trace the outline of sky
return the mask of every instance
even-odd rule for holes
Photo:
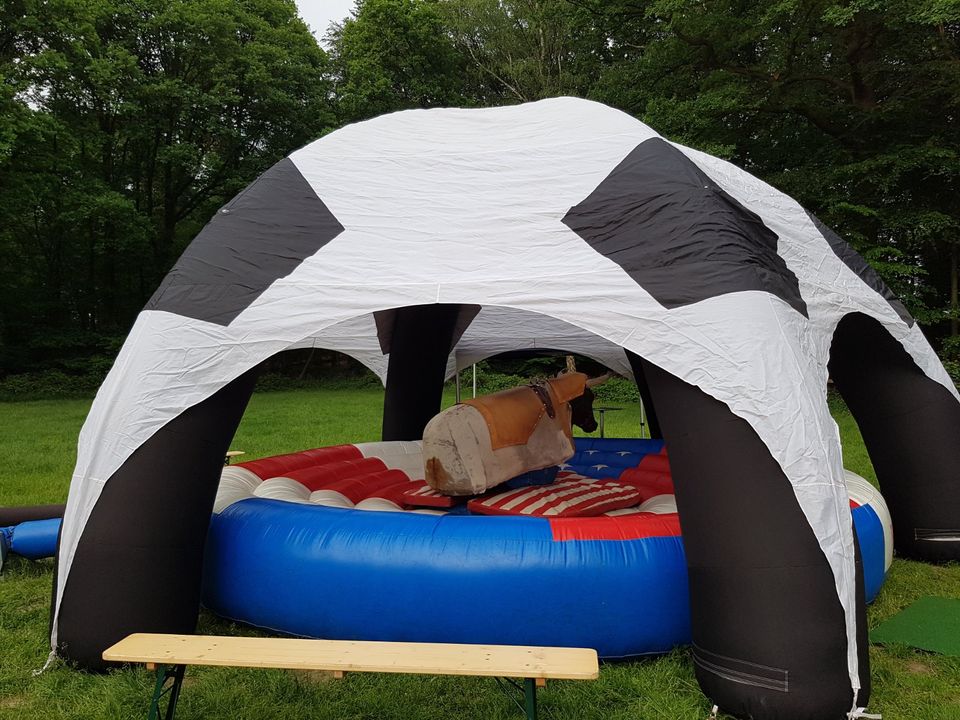
[[[354,5],[354,0],[295,0],[301,16],[307,23],[320,42],[326,33],[328,27],[331,22],[338,22],[349,15]]]

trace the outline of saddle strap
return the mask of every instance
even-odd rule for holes
[[[532,383],[527,385],[537,396],[543,405],[550,419],[554,419],[556,416],[556,411],[549,390],[544,384],[538,383]]]

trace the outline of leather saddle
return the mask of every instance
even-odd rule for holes
[[[582,373],[568,373],[532,386],[522,386],[467,400],[462,403],[475,408],[482,414],[488,428],[492,449],[526,444],[544,415],[557,420],[564,432],[569,436],[571,432],[568,402],[582,394],[588,377]]]

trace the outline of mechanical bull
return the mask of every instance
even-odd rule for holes
[[[449,495],[469,495],[478,494],[526,472],[553,466],[570,458],[575,452],[572,434],[572,423],[589,433],[598,427],[592,409],[594,395],[591,388],[606,380],[609,376],[590,379],[583,373],[569,372],[547,381],[514,388],[465,401],[438,414],[424,427],[423,452],[426,482],[437,491]]]

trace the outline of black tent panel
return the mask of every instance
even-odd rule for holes
[[[625,351],[632,370],[638,390],[646,414],[651,439],[662,439],[663,436],[656,410],[645,374],[642,358],[632,351]]]
[[[219,211],[187,248],[144,309],[164,311],[227,326],[275,281],[290,274],[303,260],[312,255],[343,231],[343,227],[317,195],[291,160],[286,158],[275,165]]]
[[[372,313],[377,330],[378,341],[382,352],[385,356],[391,352],[392,338],[398,316],[405,308],[393,308]],[[481,310],[481,305],[458,305],[459,309],[458,316],[451,337],[451,343],[448,350],[452,352],[454,347]]]
[[[883,281],[873,267],[846,242],[827,226],[820,221],[813,213],[806,211],[808,216],[826,240],[838,258],[870,287],[886,299],[888,303],[908,326],[913,326],[914,320],[903,304]]]
[[[786,718],[793,720],[841,720],[849,710],[854,699],[848,671],[846,623],[831,569],[785,475],[755,431],[720,402],[645,360],[645,372],[658,412],[670,459],[688,567],[695,671],[702,690],[725,711],[741,717]],[[859,697],[859,705],[867,706],[867,686]],[[865,640],[865,619],[862,613],[857,617]],[[866,656],[859,673],[869,676]]]
[[[806,304],[801,296],[798,279],[777,252],[778,237],[751,211],[722,189],[680,151],[658,137],[641,143],[603,180],[591,194],[567,213],[562,221],[601,254],[618,264],[663,306],[671,309],[732,292],[759,290],[772,293],[806,316]]]
[[[901,344],[877,320],[855,312],[843,318],[834,332],[829,365],[830,375],[857,421],[891,514],[897,554],[919,559],[943,561],[960,559],[960,484],[957,480],[960,463],[960,404],[948,389],[929,377],[919,368]]]
[[[464,316],[463,306],[455,304],[434,304],[398,308],[393,318],[384,405],[382,440],[422,440],[424,427],[441,408],[443,387],[447,361],[456,334]],[[471,320],[474,315],[472,306],[467,306],[467,315]],[[464,325],[458,332],[466,331]]]
[[[108,479],[81,535],[63,592],[58,621],[58,652],[62,657],[87,669],[104,669],[101,651],[133,632],[193,633],[199,612],[203,549],[225,455],[252,392],[257,374],[256,368],[237,378],[206,400],[188,409],[153,435]]]

